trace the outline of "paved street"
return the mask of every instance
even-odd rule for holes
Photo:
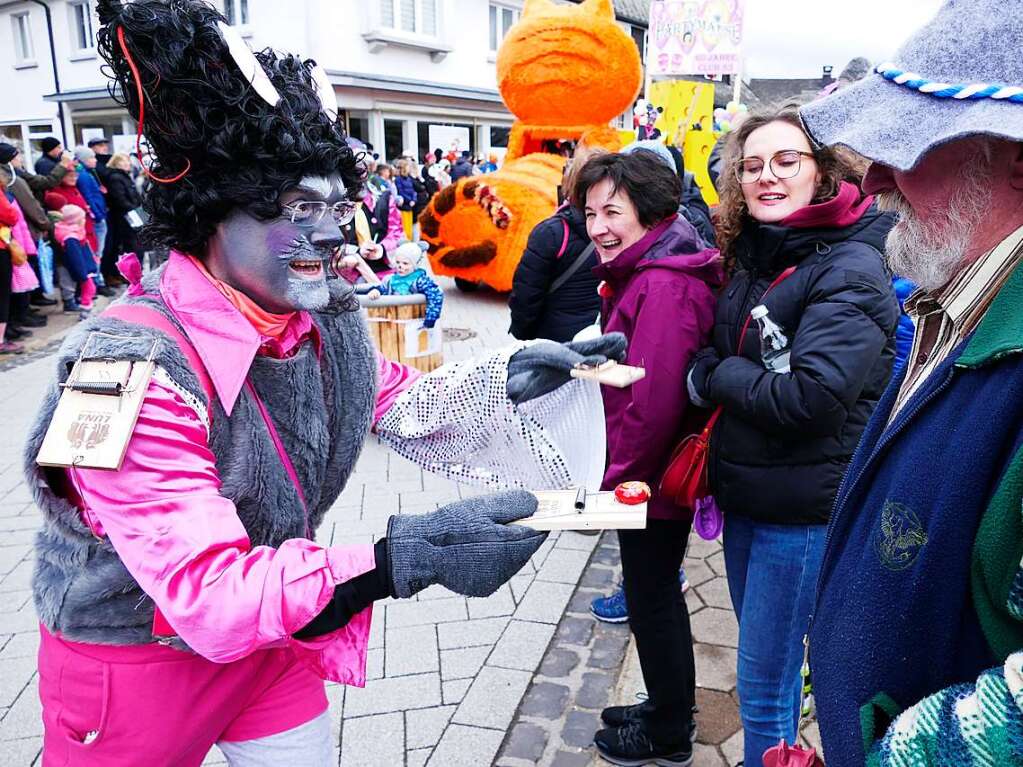
[[[612,587],[619,577],[614,534],[596,537],[565,533],[551,536],[524,571],[489,599],[467,599],[435,586],[411,600],[379,602],[375,609],[368,664],[370,681],[365,689],[328,687],[334,723],[339,762],[344,767],[498,765],[514,767],[537,764],[570,767],[598,763],[589,745],[600,709],[610,701],[634,702],[641,685],[626,625],[597,624],[587,614],[590,598]],[[40,519],[21,475],[20,456],[23,439],[51,370],[48,356],[0,372],[0,400],[6,437],[0,447],[0,751],[5,765],[20,767],[37,763],[42,737],[35,668],[37,632],[29,589],[32,566],[31,539]],[[694,587],[689,595],[697,646],[701,741],[696,765],[734,765],[742,746],[735,714],[734,675],[736,628],[728,602],[719,545],[700,542],[692,544],[686,570]],[[476,491],[427,474],[370,439],[348,487],[327,516],[317,538],[324,543],[371,542],[384,533],[388,516],[395,513],[420,513]],[[452,333],[444,348],[447,360],[462,359],[506,342],[507,313],[503,297],[488,293],[463,295],[442,279],[447,295],[443,324],[473,333]],[[224,763],[215,749],[205,764]]]

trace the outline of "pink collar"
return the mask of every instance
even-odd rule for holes
[[[297,312],[279,340],[262,337],[245,318],[220,292],[184,254],[171,249],[168,261],[160,281],[160,295],[180,324],[204,364],[226,414],[230,415],[256,355],[260,353],[279,358],[287,357],[305,340],[313,338],[319,355],[322,342],[318,330],[308,312]]]

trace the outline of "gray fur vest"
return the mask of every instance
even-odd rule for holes
[[[109,336],[92,336],[89,349],[117,359],[145,359],[154,338],[163,339],[155,359],[177,384],[208,405],[212,421],[209,442],[222,483],[221,494],[233,502],[253,545],[277,546],[287,539],[306,536],[306,520],[301,501],[281,462],[256,404],[244,387],[229,418],[218,402],[209,403],[200,383],[178,346],[158,330],[100,316],[76,326],[57,353],[56,374],[27,440],[25,468],[36,501],[45,518],[36,540],[36,563],[32,586],[36,610],[45,627],[71,640],[107,644],[138,644],[152,642],[153,603],[131,576],[107,539],[98,540],[83,522],[77,509],[61,496],[65,470],[38,467],[35,460],[59,397],[58,383],[64,381],[90,334],[99,331]],[[308,507],[309,529],[314,532],[345,485],[369,431],[376,398],[376,361],[361,315],[349,312],[313,315],[323,341],[322,358],[317,357],[313,343],[306,343],[293,358],[279,360],[256,356],[248,376],[265,405],[299,477]],[[157,292],[162,268],[142,280],[148,295],[125,301],[148,303],[173,321]]]

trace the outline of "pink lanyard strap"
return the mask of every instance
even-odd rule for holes
[[[250,379],[246,379],[246,387],[255,402],[278,454],[279,458],[296,490],[303,508],[305,519],[306,536],[310,535],[307,503],[295,468],[283,445],[278,432],[265,405],[255,389]]]
[[[142,304],[114,304],[104,312],[104,316],[112,316],[126,322],[143,325],[159,330],[171,337],[188,361],[191,368],[198,378],[209,400],[209,413],[212,421],[212,405],[215,395],[215,391],[209,375],[196,350],[187,338],[169,319],[156,309]],[[306,534],[309,535],[308,522],[308,509],[304,494],[295,469],[264,404],[247,378],[246,385],[257,406],[282,463],[298,494],[306,519]]]
[[[211,379],[195,348],[187,338],[164,314],[152,307],[144,304],[120,304],[114,303],[103,312],[103,317],[114,317],[128,323],[143,325],[160,331],[169,336],[176,344],[189,363],[208,399],[210,418],[212,418],[215,390]]]

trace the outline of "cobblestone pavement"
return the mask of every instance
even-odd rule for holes
[[[365,689],[328,686],[335,740],[340,767],[452,767],[497,764],[507,767],[537,764],[567,767],[600,763],[589,746],[600,708],[609,701],[634,701],[636,672],[627,627],[596,623],[588,615],[589,600],[617,582],[617,549],[613,533],[599,537],[565,533],[552,535],[524,570],[488,599],[467,599],[433,586],[412,600],[384,601],[375,606],[368,664],[370,680]],[[31,541],[40,518],[23,480],[20,463],[22,443],[51,370],[51,357],[41,356],[0,373],[0,406],[6,438],[0,444],[0,749],[3,765],[21,767],[38,763],[42,735],[35,663],[38,634],[29,588],[33,563]],[[736,629],[727,600],[721,553],[715,544],[692,543],[686,568],[694,587],[689,596],[696,639],[703,746],[697,764],[719,765],[736,754],[734,679]],[[437,478],[390,453],[371,438],[348,485],[319,530],[318,540],[325,543],[369,543],[384,533],[388,516],[395,513],[420,513],[477,491]],[[447,294],[443,324],[472,333],[452,333],[444,348],[447,360],[464,359],[508,342],[505,298],[486,292],[463,296],[449,280],[441,280]],[[215,748],[204,764],[224,763]]]
[[[497,760],[498,767],[524,767],[528,765],[549,765],[553,767],[586,767],[606,764],[591,745],[594,732],[601,727],[598,716],[604,706],[635,703],[645,693],[634,645],[626,624],[605,624],[589,617],[589,601],[613,588],[621,575],[615,534],[604,533],[558,627],[555,637],[526,695]],[[731,767],[742,758],[742,737],[737,708],[735,666],[738,630],[728,599],[720,542],[705,542],[693,533],[684,565],[691,587],[687,594],[695,644],[699,737],[693,767]]]

